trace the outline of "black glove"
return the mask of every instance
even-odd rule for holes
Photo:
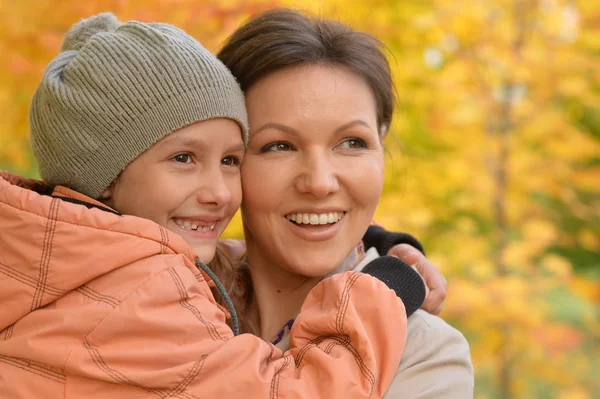
[[[425,252],[420,242],[415,238],[409,234],[403,233],[388,232],[383,227],[375,226],[370,226],[363,237],[363,242],[366,249],[373,247],[375,247],[380,255],[386,255],[391,248],[395,245],[405,243],[410,245],[417,249],[425,255]]]
[[[424,303],[426,292],[424,282],[418,273],[411,267],[396,257],[388,256],[383,256],[373,260],[364,267],[362,272],[373,276],[386,284],[390,289],[394,290],[397,296],[403,301],[406,311],[407,317],[416,311]]]

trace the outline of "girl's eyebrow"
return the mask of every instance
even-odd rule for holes
[[[227,151],[238,152],[244,152],[246,149],[245,145],[243,143],[241,144],[230,147]]]
[[[162,146],[168,149],[175,146],[189,148],[202,148],[211,147],[209,143],[205,140],[194,138],[187,137],[183,138],[176,137],[170,136],[172,137],[167,138],[162,142]],[[225,151],[238,152],[244,152],[246,148],[241,140],[239,141],[241,142],[230,147]]]
[[[209,144],[203,140],[196,138],[184,137],[186,138],[181,138],[174,136],[165,139],[161,144],[168,146],[182,146],[195,148],[196,147],[205,147]]]

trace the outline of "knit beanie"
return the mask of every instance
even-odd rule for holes
[[[211,118],[230,118],[240,125],[244,141],[247,142],[247,118],[242,91],[229,70],[214,56],[193,38],[174,26],[160,23],[120,22],[111,13],[102,13],[75,24],[66,35],[59,55],[49,64],[33,97],[30,112],[31,140],[33,152],[37,160],[41,177],[49,185],[63,185],[96,199],[117,177],[128,164],[159,140],[182,127]]]

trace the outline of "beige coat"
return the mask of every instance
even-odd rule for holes
[[[408,320],[408,334],[407,341],[401,362],[393,381],[385,395],[384,399],[473,399],[474,375],[470,354],[469,346],[463,335],[440,318],[432,315],[422,310],[417,310]]]

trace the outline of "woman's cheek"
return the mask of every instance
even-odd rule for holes
[[[347,165],[346,179],[351,185],[355,195],[363,199],[359,202],[367,204],[376,206],[382,193],[384,178],[384,168],[383,159],[376,157],[366,157]]]

